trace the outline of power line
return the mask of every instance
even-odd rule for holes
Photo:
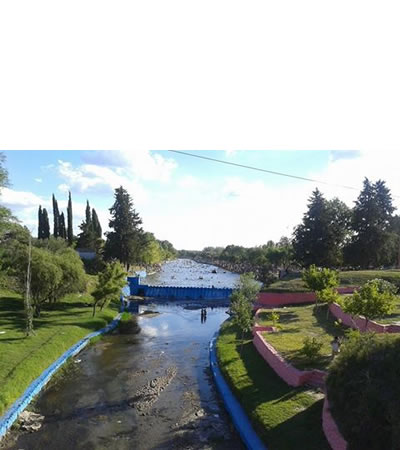
[[[244,168],[272,174],[301,180],[306,181],[337,187],[353,190],[359,191],[359,188],[355,188],[355,187],[337,184],[326,182],[321,180],[317,180],[305,177],[298,176],[280,172],[264,169],[252,166],[245,165],[217,159],[208,157],[175,150],[167,150],[171,152],[184,155],[215,162],[228,165]],[[400,196],[392,196],[398,198]]]

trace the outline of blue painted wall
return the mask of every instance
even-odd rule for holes
[[[181,299],[183,300],[188,299],[193,300],[208,299],[210,300],[225,299],[229,298],[233,290],[230,288],[217,288],[195,287],[156,286],[151,286],[140,283],[140,277],[128,277],[128,282],[130,289],[130,295],[138,295],[146,297],[173,299]]]

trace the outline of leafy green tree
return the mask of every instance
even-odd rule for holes
[[[323,290],[327,288],[336,288],[339,284],[339,276],[337,271],[326,268],[318,268],[314,265],[312,265],[307,269],[303,270],[302,275],[302,279],[305,283],[308,288],[315,292]]]
[[[159,244],[152,233],[146,232],[143,235],[143,243],[141,253],[141,263],[149,265],[161,262],[163,260],[163,256],[162,250]]]
[[[249,273],[245,273],[240,276],[238,289],[239,291],[251,305],[255,304],[257,301],[261,286],[255,279],[254,273],[250,272]]]
[[[143,230],[141,226],[142,220],[133,207],[133,202],[128,192],[122,186],[114,190],[115,201],[110,211],[112,217],[109,222],[109,226],[113,231],[106,233],[107,238],[104,251],[105,258],[108,259],[116,258],[129,269],[130,265],[135,263],[140,262],[140,254],[143,242]]]
[[[83,263],[76,251],[70,248],[64,248],[57,251],[54,255],[56,263],[62,272],[62,277],[59,284],[54,289],[52,298],[51,300],[55,302],[67,294],[73,293],[84,292],[86,288],[87,281],[87,277],[85,272]]]
[[[319,266],[336,267],[342,265],[343,253],[343,248],[349,233],[350,210],[345,204],[336,198],[329,201],[325,199],[320,191],[316,189],[309,200],[307,212],[303,215],[303,222],[295,228],[294,234],[293,245],[296,260],[307,267],[314,263]]]
[[[73,242],[73,219],[72,206],[71,193],[69,190],[69,195],[67,211],[67,236],[69,245],[72,246]]]
[[[122,288],[126,285],[126,272],[119,262],[116,261],[108,263],[103,271],[99,274],[98,281],[96,288],[92,293],[93,299],[93,317],[96,313],[96,307],[99,306],[101,311],[105,306],[106,308],[111,301],[118,301],[120,297]]]
[[[242,353],[245,332],[246,333],[251,331],[254,322],[253,315],[253,307],[251,301],[250,303],[244,294],[241,290],[232,292],[230,311],[231,309],[233,323],[238,327],[241,333],[241,345],[240,356]]]
[[[40,315],[43,304],[53,298],[54,294],[62,279],[62,270],[57,264],[51,252],[47,250],[35,247],[32,247],[31,262],[30,271],[31,275],[30,280],[30,290],[36,317],[40,317]],[[15,273],[19,281],[21,292],[24,292],[26,284],[29,258],[29,249],[27,245],[18,247],[18,251],[15,255],[15,259],[14,263]]]
[[[392,214],[395,209],[392,203],[392,198],[389,190],[386,186],[384,181],[379,180],[375,183],[371,183],[368,178],[365,178],[362,189],[354,207],[351,225],[353,231],[353,235],[345,250],[345,257],[347,264],[363,268],[373,268],[388,264],[393,264],[396,260],[393,250],[397,249],[392,231]]]
[[[367,329],[369,320],[380,318],[392,312],[396,298],[390,287],[381,282],[385,280],[374,279],[367,282],[357,291],[355,291],[353,295],[347,298],[343,304],[343,311],[352,315],[360,315],[364,316],[366,320],[365,325],[365,330]]]
[[[327,319],[329,315],[329,306],[334,303],[339,303],[341,302],[341,298],[337,291],[331,287],[328,287],[316,292],[317,302],[321,303],[325,303],[328,305],[327,312]]]
[[[52,197],[53,211],[53,236],[56,238],[60,236],[60,218],[58,206],[58,203],[53,193]]]

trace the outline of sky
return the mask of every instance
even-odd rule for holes
[[[2,200],[29,226],[34,228],[37,204],[48,207],[53,191],[64,209],[69,188],[72,192],[76,226],[81,220],[87,198],[96,209],[106,230],[113,189],[120,183],[128,189],[147,230],[181,248],[201,248],[206,245],[257,245],[290,233],[300,220],[315,184],[169,153],[168,149],[205,153],[220,159],[355,187],[355,191],[327,185],[319,186],[328,198],[337,195],[351,207],[365,177],[386,179],[389,187],[400,195],[397,177],[400,145],[400,59],[398,55],[400,2],[393,0],[370,2],[363,0],[339,0],[331,3],[318,0],[203,0],[199,2],[184,0],[94,0],[59,2],[52,0],[0,1],[0,151],[6,152],[12,187],[4,192]]]
[[[157,239],[168,240],[178,249],[200,250],[206,246],[242,245],[247,247],[265,244],[269,240],[277,241],[283,236],[291,236],[294,227],[301,222],[310,195],[316,187],[329,199],[337,197],[352,207],[361,190],[364,176],[373,181],[383,179],[392,192],[395,207],[400,208],[400,181],[397,164],[387,164],[391,157],[388,152],[334,151],[198,151],[188,149],[187,153],[315,180],[311,182],[253,170],[166,151],[125,152],[121,151],[5,151],[5,166],[9,173],[11,186],[3,189],[0,202],[9,208],[37,236],[37,215],[39,204],[48,209],[52,230],[52,193],[56,196],[60,209],[66,213],[69,190],[72,194],[75,233],[79,232],[78,226],[84,218],[86,200],[97,211],[103,230],[108,231],[109,209],[114,201],[114,189],[122,185],[131,195],[135,208],[142,218],[144,229],[155,234]]]

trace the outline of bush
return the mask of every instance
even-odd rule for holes
[[[379,450],[383,448],[392,449],[398,449],[400,440],[400,384],[397,377],[400,372],[400,339],[389,336],[379,339],[371,333],[354,333],[341,349],[341,353],[335,359],[332,364],[326,381],[329,400],[333,415],[340,426],[341,431],[349,444],[349,450],[358,449]]]
[[[304,345],[300,352],[303,355],[311,362],[317,361],[320,356],[320,351],[323,345],[323,343],[319,341],[314,337],[313,338],[307,337],[303,340]]]

